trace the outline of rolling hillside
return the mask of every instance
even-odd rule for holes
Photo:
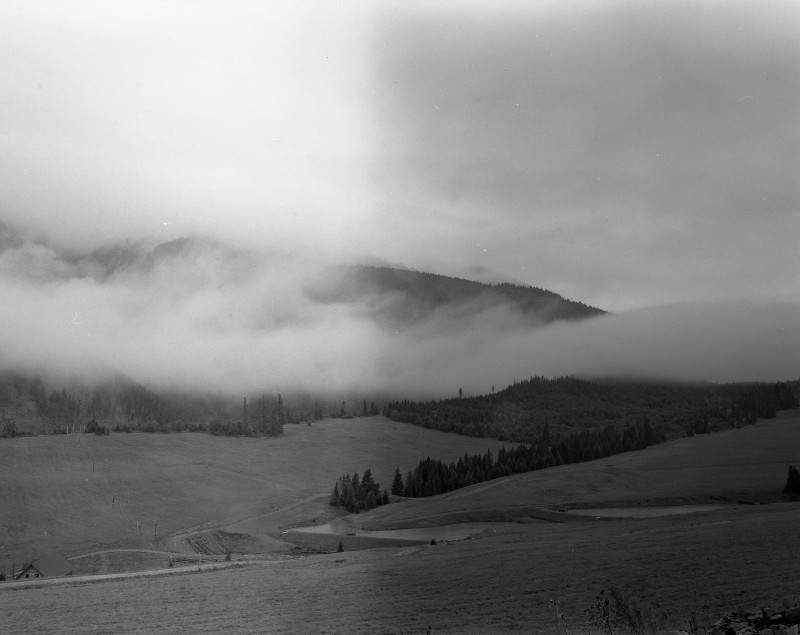
[[[775,419],[758,421],[755,425],[711,434],[677,439],[642,450],[624,453],[588,462],[560,466],[486,482],[430,498],[409,499],[402,505],[389,506],[354,518],[354,525],[366,528],[379,528],[424,525],[428,515],[436,513],[441,520],[453,512],[463,519],[465,510],[475,510],[478,518],[492,510],[505,515],[506,511],[528,507],[569,508],[658,504],[683,504],[716,501],[746,503],[781,499],[789,465],[800,465],[800,410],[787,410],[779,413]]]
[[[310,425],[289,425],[281,437],[243,438],[218,437],[194,433],[171,434],[51,435],[0,440],[0,529],[4,551],[19,563],[53,550],[72,556],[107,548],[163,548],[169,535],[200,525],[215,527],[244,522],[242,530],[255,534],[274,533],[291,526],[313,520],[320,510],[326,511],[329,494],[338,476],[370,468],[381,487],[389,487],[397,464],[406,469],[426,454],[454,459],[465,452],[498,451],[499,442],[428,431],[375,416],[350,420],[327,419]],[[309,507],[296,504],[311,497]]]
[[[727,611],[790,607],[798,601],[786,582],[793,579],[800,548],[796,538],[797,503],[765,505],[723,504],[737,493],[772,495],[784,485],[787,462],[799,460],[800,424],[796,410],[746,428],[679,440],[659,446],[586,464],[566,466],[502,480],[441,497],[397,503],[350,519],[358,526],[419,526],[447,520],[447,512],[476,515],[501,510],[530,514],[528,506],[606,504],[625,498],[630,505],[669,498],[672,502],[714,500],[721,505],[718,510],[664,518],[563,523],[542,522],[528,516],[525,522],[486,532],[473,539],[432,546],[383,548],[264,562],[195,575],[191,573],[83,584],[78,581],[21,590],[6,589],[4,618],[40,633],[75,633],[96,630],[139,632],[211,633],[234,629],[238,632],[311,633],[481,633],[556,632],[559,627],[575,634],[600,632],[588,626],[583,612],[601,591],[612,587],[626,591],[664,628],[706,627]]]

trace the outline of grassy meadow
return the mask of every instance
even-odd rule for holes
[[[289,556],[217,571],[81,584],[78,580],[34,589],[0,585],[0,621],[40,633],[128,632],[213,633],[221,631],[287,633],[559,633],[599,633],[587,626],[583,613],[601,589],[624,588],[655,615],[666,614],[669,627],[687,629],[693,617],[701,626],[732,610],[791,605],[800,600],[795,583],[800,546],[797,536],[800,508],[796,503],[734,504],[778,499],[789,464],[800,464],[800,411],[790,411],[750,427],[694,437],[597,461],[514,476],[429,499],[408,500],[353,517],[353,525],[365,527],[420,526],[451,521],[455,513],[467,519],[508,513],[526,521],[467,540],[428,546],[398,546],[298,557]],[[202,435],[135,435],[90,440],[120,448],[106,458],[121,462],[138,443],[141,467],[180,475],[169,482],[181,492],[195,492],[195,500],[159,506],[165,514],[176,505],[175,533],[213,517],[227,528],[286,523],[323,508],[319,498],[329,490],[330,474],[364,467],[364,458],[419,436],[415,451],[444,458],[464,453],[455,443],[473,443],[472,452],[486,445],[485,441],[441,434],[437,451],[427,430],[374,419],[330,422],[309,428],[287,427],[286,438],[275,440],[216,439]],[[687,515],[645,519],[554,522],[536,520],[535,508],[597,506],[616,503],[693,502],[719,500],[722,509]],[[294,464],[273,456],[272,467],[245,463],[270,452],[253,452],[273,442],[292,449]],[[279,482],[286,491],[250,504],[246,502],[271,473],[284,473]],[[203,474],[196,485],[181,484],[178,479],[191,472]],[[380,471],[373,460],[377,479],[387,484],[395,465]],[[566,621],[557,629],[552,601],[558,601]],[[143,486],[157,480],[156,473],[131,477]],[[240,458],[237,464],[210,461],[214,455]],[[182,449],[185,456],[171,459],[182,469],[170,468],[170,455]],[[214,496],[196,494],[218,481]],[[156,452],[157,441],[169,444],[170,451]],[[213,498],[220,507],[196,508]],[[406,447],[410,464],[421,456]],[[310,464],[306,478],[298,466]],[[321,505],[307,506],[304,497]]]
[[[643,605],[656,604],[672,616],[671,626],[686,628],[693,612],[701,624],[735,608],[754,609],[796,602],[796,567],[800,554],[796,527],[800,515],[791,503],[765,507],[743,506],[695,516],[573,524],[520,524],[515,531],[429,547],[364,550],[289,559],[212,572],[18,590],[0,589],[0,618],[5,623],[22,624],[33,633],[127,632],[140,633],[215,633],[225,631],[249,633],[557,633],[549,600],[560,601],[569,634],[590,633],[582,614],[599,590],[613,586],[630,590]]]
[[[779,412],[777,419],[760,421],[755,425],[710,434],[678,439],[642,450],[624,453],[589,462],[555,467],[478,484],[432,498],[412,499],[401,505],[389,506],[354,518],[354,525],[370,529],[419,525],[430,514],[440,518],[457,514],[464,521],[466,512],[471,512],[478,518],[485,512],[497,513],[527,507],[571,508],[652,504],[682,504],[719,501],[728,502],[765,502],[779,498],[785,484],[789,465],[800,466],[800,410]]]
[[[327,500],[339,475],[369,468],[382,487],[390,488],[396,464],[406,471],[427,455],[453,460],[467,452],[497,451],[501,443],[432,431],[378,417],[347,419],[329,419],[310,425],[287,425],[282,437],[256,438],[215,437],[204,433],[80,435],[39,436],[0,440],[0,550],[2,570],[9,572],[12,560],[19,564],[53,551],[71,557],[101,550],[131,548],[174,550],[178,545],[168,538],[198,528],[229,527],[252,535],[279,534],[282,529],[314,521],[317,515],[332,513]]]

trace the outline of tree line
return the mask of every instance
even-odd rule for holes
[[[390,418],[424,427],[471,436],[496,438],[503,441],[533,443],[538,441],[545,427],[562,434],[610,425],[618,429],[647,422],[654,428],[661,429],[670,438],[751,424],[759,418],[773,418],[778,410],[797,407],[797,382],[726,384],[629,381],[592,381],[566,377],[552,379],[535,377],[515,383],[504,390],[486,395],[464,397],[461,388],[457,398],[434,401],[391,401],[384,412]]]
[[[136,383],[117,379],[91,386],[53,387],[47,385],[40,377],[8,372],[0,374],[0,437],[42,434],[65,434],[85,431],[89,425],[93,431],[105,429],[116,432],[208,432],[215,435],[252,436],[280,434],[285,424],[309,423],[328,417],[345,418],[380,415],[380,408],[372,401],[352,398],[347,401],[330,400],[327,404],[309,395],[295,395],[291,407],[280,393],[238,397],[224,395],[155,391]]]
[[[795,391],[800,387],[800,382],[729,384],[660,384],[640,382],[594,382],[567,377],[552,379],[536,377],[512,385],[503,391],[484,396],[464,398],[461,388],[457,399],[424,402],[396,401],[388,405],[387,414],[393,419],[450,432],[525,442],[509,449],[502,447],[495,458],[489,450],[485,454],[466,455],[448,464],[428,457],[403,476],[397,467],[391,487],[392,494],[409,497],[431,496],[500,477],[566,464],[588,461],[627,451],[642,449],[680,435],[706,434],[725,427],[735,427],[755,423],[758,418],[773,418],[778,410],[798,407]]]
[[[429,457],[421,461],[415,469],[409,470],[404,479],[398,467],[395,472],[392,487],[392,494],[410,497],[425,497],[447,492],[497,478],[561,465],[588,461],[623,452],[642,449],[664,441],[665,437],[663,430],[654,428],[647,421],[634,424],[627,424],[619,431],[609,424],[602,429],[588,430],[565,436],[558,434],[551,437],[547,429],[537,442],[532,444],[522,444],[509,448],[502,446],[495,457],[490,450],[483,454],[466,454],[454,462],[446,463]]]

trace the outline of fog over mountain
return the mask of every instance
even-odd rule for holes
[[[0,324],[1,367],[99,379],[117,371],[145,385],[241,393],[265,389],[322,391],[377,390],[415,396],[452,394],[461,386],[469,392],[482,392],[531,375],[629,375],[722,381],[777,380],[798,376],[800,313],[797,305],[753,304],[731,302],[679,304],[607,315],[584,305],[573,305],[593,317],[554,318],[550,307],[557,296],[541,290],[528,290],[547,299],[542,312],[524,311],[513,299],[502,300],[494,287],[476,285],[482,293],[444,298],[444,289],[473,288],[467,282],[406,272],[403,276],[441,285],[435,302],[419,288],[400,293],[385,280],[388,270],[344,267],[294,254],[260,252],[233,247],[217,240],[190,238],[154,245],[140,243],[105,247],[88,252],[62,252],[3,227],[4,248],[0,256],[0,281],[6,301]],[[352,284],[355,270],[357,286],[348,293],[336,286]]]
[[[109,3],[83,0],[68,4],[0,3],[0,106],[0,298],[0,365],[96,375],[119,371],[142,383],[220,390],[386,388],[401,394],[452,394],[458,387],[479,392],[536,374],[635,374],[725,381],[785,379],[800,376],[797,245],[800,238],[800,125],[800,4],[778,0],[767,9],[749,2],[471,2],[343,3],[178,2]],[[416,271],[376,285],[378,272],[359,280],[354,264]],[[609,312],[579,321],[568,300]],[[424,272],[448,276],[440,298],[437,283],[425,292]],[[453,279],[495,284],[489,291]],[[503,282],[533,288],[519,296]]]

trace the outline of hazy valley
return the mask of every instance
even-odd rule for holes
[[[799,635],[800,491],[800,181],[797,177],[800,148],[800,3],[704,2],[309,2],[78,2],[0,4],[0,633],[188,633],[674,635]]]
[[[224,377],[215,390],[197,391],[190,383],[147,372],[136,381],[126,358],[113,357],[69,372],[58,359],[19,366],[6,359],[0,382],[0,456],[2,552],[6,578],[47,553],[69,558],[71,576],[3,584],[4,596],[21,598],[5,618],[17,620],[22,611],[40,616],[30,626],[45,633],[53,615],[59,615],[59,633],[86,629],[85,612],[102,604],[104,627],[133,631],[214,632],[223,627],[255,632],[421,632],[592,631],[583,614],[601,589],[625,590],[663,626],[707,625],[732,607],[791,601],[776,580],[789,574],[790,552],[772,547],[785,540],[797,510],[784,490],[787,467],[798,462],[797,381],[720,383],[633,376],[610,369],[606,377],[533,377],[473,394],[455,383],[445,394],[389,374],[377,383],[355,381],[343,386],[277,383],[281,369],[273,369],[258,382],[245,377],[236,393]],[[541,289],[477,282],[388,267],[347,266],[308,271],[302,301],[372,325],[376,332],[402,334],[433,343],[448,332],[514,329],[515,338],[610,318],[604,312]],[[223,270],[240,274],[261,261],[204,241],[176,241],[147,250],[114,248],[85,256],[48,255],[49,268],[26,270],[56,285],[60,279],[123,286],[190,270],[190,261],[216,253]],[[368,470],[378,494],[353,514],[344,509],[342,489]],[[336,615],[343,587],[361,598],[367,610]],[[644,518],[598,519],[592,508],[644,509]],[[6,248],[22,253],[46,248],[6,237]],[[286,329],[273,316],[249,329]],[[308,532],[305,527],[328,524],[326,533]],[[150,617],[138,617],[143,602],[151,606]],[[368,347],[347,355],[371,355]]]

